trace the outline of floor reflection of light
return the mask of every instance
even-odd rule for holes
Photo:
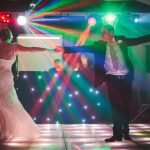
[[[78,138],[83,137],[91,137],[91,135],[89,134],[70,134],[71,137],[80,137]]]
[[[8,143],[4,145],[6,146],[17,147],[22,147],[30,145],[27,143]]]
[[[144,132],[137,132],[139,133],[135,132],[133,133],[132,134],[132,135],[142,137],[150,137],[150,133]]]
[[[67,138],[67,141],[70,142],[75,142],[73,143],[82,142],[93,142],[97,141],[97,139],[93,137],[94,138],[85,138],[87,137],[83,138],[74,138],[70,137],[72,138]]]
[[[131,124],[131,127],[141,127],[139,128],[143,127],[146,128],[150,128],[149,124]]]
[[[50,130],[44,130],[43,129],[42,134],[47,134],[56,133],[60,133],[61,130],[54,130],[56,131]]]
[[[110,145],[114,147],[136,147],[136,144],[131,142],[123,141],[115,141],[117,142],[113,142],[107,143]]]
[[[150,142],[150,137],[135,137],[134,140],[137,141],[144,141],[142,142],[146,141]]]
[[[141,133],[142,129],[132,129],[131,128],[130,133]],[[145,130],[144,128],[143,130]]]
[[[36,142],[55,142],[62,141],[64,139],[62,138],[55,138],[51,139],[43,138],[38,139],[40,140],[36,140]]]
[[[17,150],[18,148],[23,149],[25,148],[29,150],[30,149],[53,149],[65,149],[88,150],[131,150],[129,149],[134,150],[139,149],[139,144],[141,149],[147,147],[149,147],[146,149],[150,149],[150,125],[138,124],[131,124],[131,127],[130,134],[132,138],[132,141],[129,141],[125,140],[107,143],[103,140],[112,136],[112,125],[110,124],[81,124],[65,125],[57,124],[59,125],[53,124],[48,124],[44,125],[39,125],[39,126],[41,130],[41,136],[33,141],[26,142],[16,141],[22,139],[15,139],[17,140],[9,143],[5,143],[4,146],[7,146],[13,148],[13,150]],[[73,147],[73,145],[75,145],[78,147]]]
[[[95,130],[93,131],[91,132],[94,132],[95,134],[99,134],[103,133],[101,134],[108,132],[108,133],[112,133],[111,129],[109,132],[109,130],[105,131],[107,130],[97,130],[99,131]]]
[[[142,142],[142,144],[149,145],[150,145],[150,141],[148,142]]]
[[[100,133],[98,134],[97,132],[96,137],[101,136],[99,137],[104,136],[111,136],[113,134],[111,133]]]

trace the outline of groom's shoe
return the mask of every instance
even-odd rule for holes
[[[127,140],[132,140],[129,134],[124,134],[124,139]]]
[[[105,142],[109,142],[122,141],[122,137],[118,137],[112,136],[111,138],[105,139]]]

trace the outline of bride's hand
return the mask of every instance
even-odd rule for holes
[[[60,52],[63,53],[64,52],[64,48],[60,46],[57,46],[55,49],[56,52]]]

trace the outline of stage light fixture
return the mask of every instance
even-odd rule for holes
[[[133,15],[133,19],[135,23],[137,23],[141,20],[140,19],[139,15]]]
[[[27,23],[27,18],[24,16],[18,16],[17,21],[18,24],[23,26],[24,25]]]
[[[10,23],[11,19],[11,14],[7,13],[3,13],[5,14],[1,14],[0,17],[2,23]]]
[[[90,17],[88,20],[88,25],[90,26],[94,26],[96,23],[96,19],[94,17]]]
[[[135,23],[138,23],[139,21],[138,17],[137,19],[136,17],[134,20]]]
[[[111,14],[107,14],[103,17],[103,21],[106,23],[113,24],[115,21],[117,17],[115,14],[109,13]]]

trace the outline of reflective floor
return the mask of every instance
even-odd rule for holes
[[[150,124],[131,124],[130,127],[130,134],[132,138],[132,141],[126,141],[124,140],[120,142],[104,143],[104,139],[112,136],[112,125],[110,124],[81,124],[63,125],[57,124],[59,125],[51,124],[42,124],[44,125],[39,125],[39,126],[42,130],[40,138],[33,140],[35,141],[25,142],[23,143],[19,142],[7,143],[3,145],[1,145],[0,150],[150,150]]]

